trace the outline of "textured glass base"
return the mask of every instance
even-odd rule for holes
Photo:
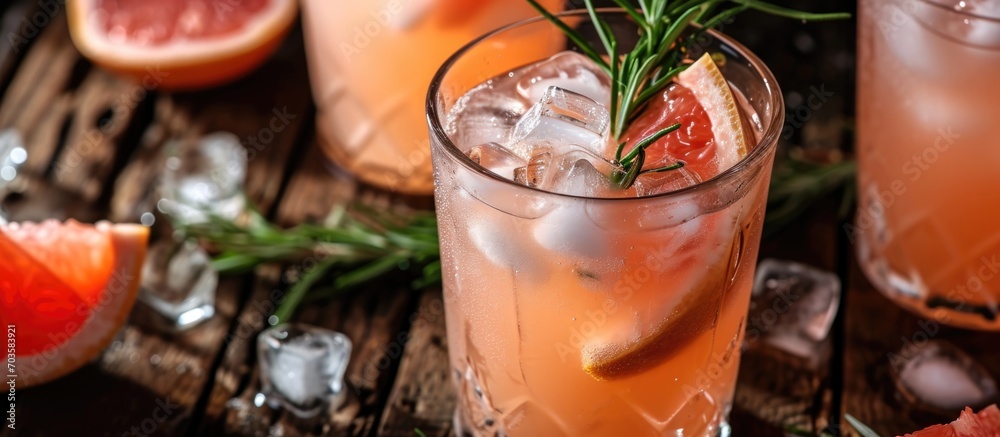
[[[468,422],[464,420],[461,408],[456,408],[453,417],[453,428],[455,437],[475,437],[479,435],[485,435],[499,437],[505,437],[507,434],[501,430],[494,428],[486,430],[480,430],[478,434],[474,433],[475,427],[470,426]],[[731,437],[731,428],[726,419],[722,419],[719,423],[713,434],[714,437]],[[664,435],[675,436],[685,436],[688,434],[679,434],[675,432],[669,432]],[[692,436],[695,437],[703,437],[701,436]]]
[[[995,308],[974,305],[947,299],[945,293],[929,289],[916,273],[904,274],[892,268],[886,260],[871,251],[863,236],[857,240],[858,261],[863,273],[882,294],[900,306],[926,319],[938,321],[945,324],[968,329],[989,330],[1000,330],[1000,315]]]

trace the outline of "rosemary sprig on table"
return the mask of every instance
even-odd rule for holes
[[[535,0],[526,1],[556,26],[588,57],[607,72],[611,77],[610,128],[613,139],[619,143],[614,162],[620,168],[610,176],[612,184],[624,189],[630,187],[641,173],[675,170],[684,166],[683,162],[655,169],[641,170],[645,160],[645,150],[662,137],[682,127],[677,124],[656,132],[638,141],[632,151],[623,157],[622,153],[625,145],[620,139],[646,103],[670,84],[675,76],[686,68],[685,60],[689,45],[703,32],[714,27],[747,9],[754,9],[771,14],[802,20],[827,20],[849,18],[849,13],[815,14],[798,11],[755,0],[635,0],[613,0],[638,24],[638,39],[631,51],[623,52],[610,25],[601,17],[591,0],[584,0],[586,8],[603,47],[604,56],[578,32]],[[715,12],[722,3],[731,3],[737,6]]]
[[[213,216],[208,222],[179,226],[180,230],[190,237],[196,238],[220,254],[213,259],[213,266],[221,273],[237,273],[251,270],[259,265],[269,263],[300,264],[301,274],[288,291],[274,314],[279,321],[285,321],[316,285],[335,272],[334,277],[327,287],[311,291],[310,299],[329,297],[394,270],[419,270],[418,277],[412,285],[415,289],[440,282],[440,265],[437,228],[434,215],[429,212],[417,212],[405,216],[379,211],[356,204],[351,210],[336,208],[322,224],[303,224],[285,230],[270,222],[252,207],[243,225]]]
[[[781,163],[777,163],[772,175],[765,218],[765,233],[770,234],[792,222],[812,206],[815,202],[832,194],[844,187],[839,214],[841,219],[845,219],[853,202],[854,187],[853,183],[856,173],[856,163],[852,161],[843,161],[826,164],[820,164],[789,157]]]

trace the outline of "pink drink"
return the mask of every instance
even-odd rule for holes
[[[565,435],[715,435],[727,433],[725,418],[731,406],[772,161],[783,108],[773,77],[754,56],[739,45],[715,35],[707,50],[729,47],[724,75],[746,97],[744,110],[758,121],[750,133],[757,139],[746,159],[717,177],[701,183],[698,162],[722,152],[709,145],[690,158],[692,168],[643,182],[660,195],[637,197],[638,189],[622,192],[601,187],[601,157],[569,144],[586,143],[594,131],[600,131],[600,111],[585,102],[600,98],[602,80],[569,55],[559,55],[555,76],[540,71],[552,60],[523,57],[516,47],[497,41],[526,41],[522,35],[559,32],[545,21],[533,21],[485,36],[466,47],[442,68],[431,88],[430,120],[451,366],[459,394],[456,424],[474,435],[548,436]],[[553,145],[528,159],[515,153],[509,137],[517,132],[533,103],[550,98],[576,120],[549,138]],[[576,87],[566,94],[543,86]],[[549,152],[552,159],[536,165],[536,157]],[[525,90],[523,78],[543,88]],[[554,165],[561,169],[555,174],[538,167]],[[523,185],[537,179],[544,181],[537,187]],[[538,123],[558,123],[557,116]]]
[[[995,149],[1000,88],[993,81],[1000,61],[1000,3],[983,1],[864,0],[859,3],[858,138],[860,202],[855,231],[861,264],[869,279],[889,298],[922,316],[963,327],[1000,330],[998,301],[1000,297],[1000,234],[996,223],[1000,223],[1000,193],[995,188],[1000,155]]]
[[[312,87],[317,107],[318,140],[326,155],[365,182],[390,190],[414,194],[430,194],[433,186],[424,115],[425,94],[432,75],[448,56],[466,42],[495,28],[537,14],[525,1],[473,0],[304,0],[303,15]],[[539,57],[555,47],[543,40],[535,40],[535,44],[522,44],[517,50],[524,51],[526,56]],[[562,0],[542,0],[542,4],[551,10],[560,10]]]

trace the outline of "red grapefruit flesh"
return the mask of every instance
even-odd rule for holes
[[[968,407],[960,414],[959,418],[949,424],[935,425],[913,433],[908,433],[903,437],[1000,437],[1000,410],[995,404],[987,407],[977,413]]]
[[[635,253],[659,253],[670,262],[671,292],[658,294],[649,304],[655,306],[640,314],[635,326],[618,329],[622,334],[621,338],[606,339],[586,345],[582,351],[583,369],[597,380],[608,380],[632,376],[662,363],[714,325],[717,313],[723,305],[730,270],[742,249],[733,239],[739,210],[732,208],[720,214],[702,215],[673,229],[670,247],[653,247]],[[711,58],[706,54],[679,76],[676,84],[662,93],[631,125],[625,137],[631,148],[640,139],[676,123],[681,123],[681,129],[665,136],[647,149],[644,168],[657,168],[684,160],[686,170],[695,172],[704,181],[730,168],[745,156],[752,145],[748,141],[732,90]],[[646,259],[634,259],[635,265],[641,265]],[[644,332],[642,337],[635,339],[633,332]],[[616,331],[617,326],[605,331]]]
[[[278,47],[297,17],[297,2],[292,0],[165,0],[152,2],[141,0],[80,0],[68,3],[71,35],[78,49],[96,63],[106,68],[138,79],[147,87],[169,89],[197,89],[229,81],[245,74],[259,65]]]
[[[25,387],[40,384],[59,377],[85,364],[99,354],[123,324],[135,300],[148,237],[148,228],[135,225],[114,225],[104,222],[94,225],[86,225],[71,221],[64,223],[48,221],[43,223],[8,224],[0,226],[0,287],[0,327],[15,329],[18,386]]]

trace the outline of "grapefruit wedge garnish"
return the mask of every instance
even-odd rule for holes
[[[219,84],[241,76],[261,64],[278,47],[297,17],[297,0],[160,0],[154,1],[132,0],[75,0],[67,3],[71,36],[78,49],[95,63],[113,71],[137,78],[145,87],[169,89],[194,89]]]
[[[650,308],[627,326],[611,326],[608,334],[584,346],[581,351],[582,368],[597,380],[610,380],[638,374],[662,363],[714,325],[723,306],[732,268],[738,260],[742,245],[736,233],[736,219],[731,208],[709,216],[702,216],[673,229],[670,248],[655,247],[649,250],[659,251],[662,258],[674,261],[660,277],[670,277],[670,284],[662,284],[662,294],[646,297],[646,301],[635,301],[637,307]],[[730,168],[746,156],[753,144],[732,90],[713,60],[706,54],[678,76],[677,83],[662,93],[630,126],[625,137],[631,147],[640,139],[675,123],[681,123],[682,128],[666,136],[647,149],[646,169],[684,161],[686,170],[696,172],[702,180],[707,180]]]
[[[903,437],[1000,437],[1000,410],[994,403],[977,413],[967,406],[960,414],[959,418],[949,424],[934,425],[919,431],[908,433]]]
[[[9,333],[12,326],[14,331],[17,366],[16,378],[19,388],[37,385],[64,375],[82,366],[101,352],[124,323],[135,300],[139,284],[139,277],[147,246],[148,228],[136,225],[113,225],[104,221],[93,226],[71,221],[64,223],[49,221],[42,223],[11,223],[0,226],[0,303],[0,325]]]

